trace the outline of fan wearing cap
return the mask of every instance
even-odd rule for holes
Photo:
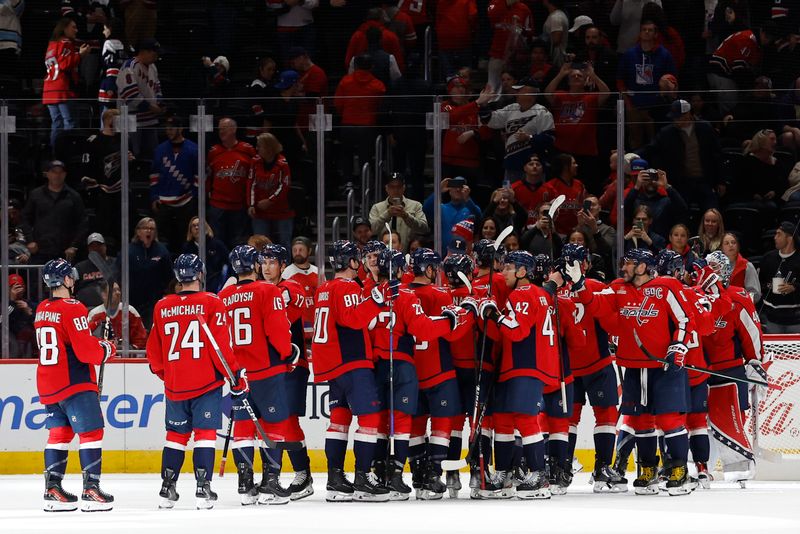
[[[661,129],[651,143],[638,152],[642,157],[647,159],[653,167],[664,170],[670,182],[686,201],[699,204],[702,211],[716,206],[719,202],[717,190],[723,187],[723,177],[721,173],[721,162],[722,154],[718,135],[711,124],[703,120],[697,120],[692,113],[691,106],[686,100],[679,99],[672,102],[669,115],[672,122]]]
[[[405,197],[405,177],[400,173],[392,173],[388,178],[385,187],[387,199],[373,205],[369,212],[369,219],[373,234],[380,235],[384,229],[386,223],[389,223],[393,230],[397,231],[401,242],[405,244],[409,243],[412,235],[428,233],[428,223],[422,208],[422,204],[417,201]]]
[[[451,240],[452,230],[455,225],[467,219],[479,219],[482,214],[480,207],[470,198],[470,189],[465,178],[461,175],[454,178],[445,178],[441,184],[441,191],[450,196],[450,202],[441,204],[441,213],[442,245],[446,246]],[[423,210],[428,221],[434,221],[434,202],[433,193],[424,201]]]
[[[158,72],[155,63],[159,56],[161,49],[160,44],[154,38],[144,38],[137,43],[135,56],[125,61],[120,69],[117,79],[117,87],[120,101],[128,105],[130,112],[136,113],[137,121],[137,131],[131,134],[131,151],[138,157],[149,159],[158,143],[158,137],[156,129],[159,119],[165,112],[165,107],[161,104],[162,96]]]
[[[492,38],[489,52],[488,83],[496,94],[500,92],[500,77],[508,57],[508,50],[516,48],[517,44],[516,39],[532,34],[533,18],[531,12],[526,4],[517,0],[492,0],[489,4],[487,14],[493,29]]]
[[[639,172],[636,178],[635,186],[630,188],[626,194],[624,203],[625,213],[632,213],[640,205],[647,206],[652,216],[653,222],[652,231],[663,236],[668,235],[671,228],[688,209],[686,202],[679,192],[668,183],[665,171],[649,168]]]
[[[218,56],[213,61],[205,55],[201,60],[205,71],[206,85],[207,96],[225,97],[224,89],[230,84],[229,72],[230,70],[230,61],[224,56]]]
[[[760,308],[765,329],[770,334],[777,334],[800,333],[800,294],[797,290],[797,278],[800,273],[800,255],[797,251],[798,241],[797,226],[785,220],[779,226],[774,236],[775,249],[768,251],[763,257],[759,272],[763,298]]]
[[[66,172],[64,163],[55,159],[48,164],[46,173],[47,183],[32,190],[29,195],[22,214],[25,226],[31,230],[26,233],[31,237],[27,245],[31,253],[30,263],[41,264],[55,257],[64,256],[68,261],[72,261],[88,232],[88,220],[80,194],[65,184]]]
[[[512,87],[516,92],[516,102],[493,112],[484,106],[480,106],[479,116],[491,129],[502,130],[505,140],[505,149],[504,166],[506,179],[512,182],[523,177],[524,173],[523,167],[533,153],[543,153],[553,145],[555,128],[553,116],[546,108],[536,102],[539,86],[538,82],[530,78],[524,78]]]
[[[101,294],[103,286],[105,282],[100,271],[90,260],[86,259],[76,264],[75,267],[78,274],[78,278],[75,285],[75,296],[80,301],[89,309],[90,309],[103,303]],[[86,247],[88,252],[97,252],[108,266],[112,270],[116,259],[107,255],[107,248],[105,238],[101,233],[93,232],[88,237],[86,241]]]
[[[476,101],[470,101],[467,95],[469,88],[465,79],[460,76],[454,76],[448,80],[447,87],[450,98],[442,103],[441,107],[442,113],[449,113],[449,126],[444,135],[442,150],[443,175],[463,176],[475,179],[479,177],[481,164],[480,153],[480,141],[490,138],[490,132],[488,128],[480,123],[478,115],[479,106],[489,103],[494,95],[488,87],[484,88]]]

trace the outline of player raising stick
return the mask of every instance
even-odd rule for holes
[[[156,304],[153,314],[154,322],[147,343],[147,356],[152,372],[164,381],[166,402],[165,417],[167,435],[162,457],[162,487],[159,494],[162,498],[159,508],[173,508],[179,497],[176,488],[176,482],[184,461],[186,447],[193,431],[194,435],[193,465],[197,486],[195,495],[197,509],[212,509],[218,496],[211,489],[210,484],[214,470],[216,433],[222,422],[221,407],[223,379],[227,374],[208,339],[203,335],[198,315],[204,318],[236,380],[231,386],[232,395],[242,395],[249,390],[245,368],[240,367],[233,353],[225,304],[216,294],[200,291],[204,270],[203,262],[194,254],[183,254],[175,261],[173,272],[183,288],[179,293],[166,296]]]
[[[92,337],[87,320],[87,310],[83,304],[72,298],[72,292],[79,273],[65,260],[59,258],[48,262],[43,269],[43,282],[51,291],[51,297],[37,306],[34,323],[39,353],[39,363],[37,367],[37,385],[40,401],[45,407],[47,415],[45,423],[49,436],[44,452],[45,476],[44,510],[48,512],[73,511],[77,509],[77,497],[63,489],[62,481],[66,472],[69,444],[77,433],[80,443],[79,457],[83,474],[83,491],[81,497],[81,510],[87,512],[112,510],[114,497],[99,488],[104,427],[94,366],[101,364],[116,354],[114,343]]]

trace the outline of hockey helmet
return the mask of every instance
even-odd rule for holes
[[[429,265],[435,271],[438,269],[441,263],[441,256],[436,252],[428,248],[420,247],[411,254],[411,265],[413,268],[413,273],[417,276],[424,275]]]
[[[198,280],[205,269],[204,264],[200,258],[194,254],[181,254],[176,260],[173,266],[173,271],[177,280],[182,283],[192,282]]]
[[[491,261],[496,260],[501,261],[505,255],[505,247],[501,244],[498,250],[494,250],[494,241],[487,239],[482,239],[473,245],[473,256],[478,266],[482,268],[487,268],[491,267]]]
[[[281,264],[289,265],[290,261],[290,255],[288,250],[283,245],[271,243],[263,246],[260,256],[260,261],[267,259],[275,259]]]
[[[45,285],[50,288],[56,288],[64,284],[64,278],[69,277],[76,281],[78,280],[78,274],[76,269],[68,262],[64,259],[59,258],[49,261],[44,265],[42,273],[42,278]]]
[[[259,259],[259,253],[255,248],[249,245],[238,245],[229,253],[229,262],[236,274],[244,274],[254,271],[255,265]]]
[[[403,270],[406,265],[405,256],[401,252],[386,248],[379,252],[377,258],[377,267],[379,276],[388,278],[396,276],[398,270]]]
[[[445,258],[443,262],[443,270],[451,287],[460,287],[464,285],[464,283],[458,275],[461,271],[469,279],[473,273],[474,267],[473,260],[468,256],[464,254],[454,254]]]
[[[685,267],[683,259],[675,250],[665,249],[659,253],[656,259],[656,271],[660,276],[681,277],[685,271]]]
[[[333,243],[331,247],[331,255],[329,256],[329,260],[335,271],[342,271],[351,267],[351,261],[354,260],[359,263],[360,259],[360,253],[356,244],[347,240],[340,240]]]
[[[704,258],[708,266],[712,268],[717,275],[718,275],[724,286],[729,286],[733,268],[729,258],[722,251],[713,251]]]

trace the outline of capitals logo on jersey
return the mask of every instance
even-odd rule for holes
[[[624,317],[635,317],[639,326],[642,326],[649,322],[649,318],[653,318],[658,317],[659,313],[654,304],[650,303],[649,308],[647,305],[649,297],[644,297],[641,304],[638,306],[628,304],[620,310],[620,314]]]

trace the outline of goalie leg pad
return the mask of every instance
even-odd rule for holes
[[[724,472],[727,480],[745,480],[754,477],[754,456],[750,442],[745,430],[744,420],[739,402],[739,392],[736,384],[709,384],[709,426],[713,437],[720,445],[719,450]]]

